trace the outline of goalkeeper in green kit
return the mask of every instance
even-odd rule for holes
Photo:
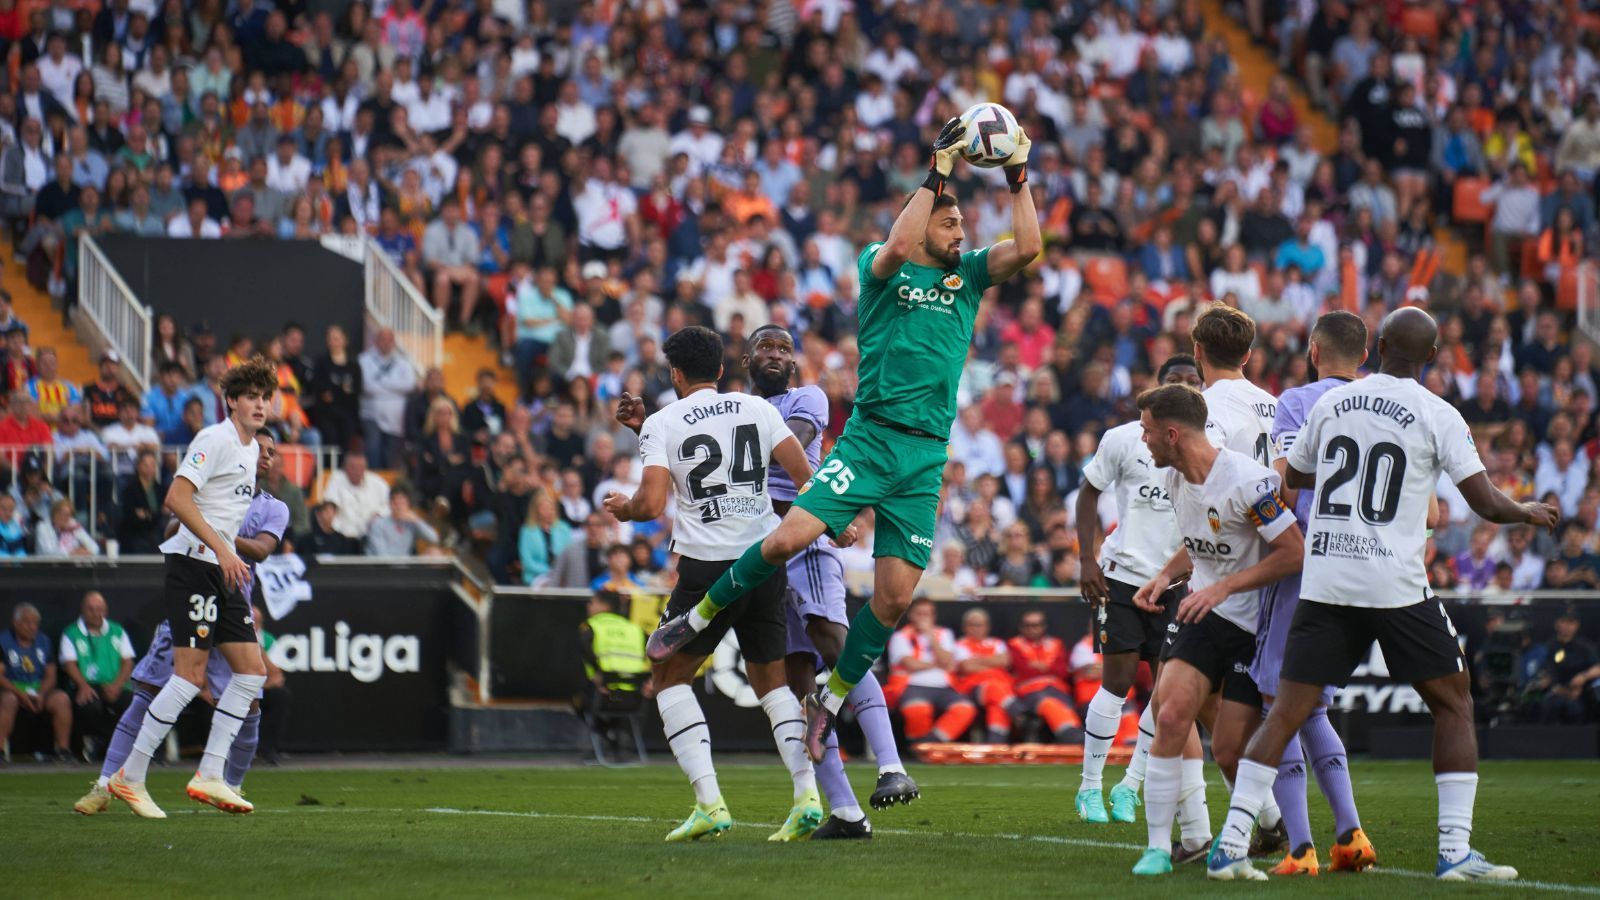
[[[1019,128],[1017,148],[1004,165],[1012,196],[1012,240],[963,253],[963,218],[955,198],[942,192],[968,135],[959,119],[949,120],[935,141],[929,175],[900,212],[886,241],[869,245],[858,257],[859,385],[854,411],[843,434],[775,531],[747,550],[711,588],[699,605],[661,625],[649,639],[647,654],[662,661],[694,638],[718,613],[824,534],[839,535],[865,507],[876,510],[875,587],[871,603],[856,616],[828,684],[807,700],[806,751],[818,761],[845,697],[883,652],[931,556],[943,468],[948,458],[948,438],[956,413],[957,386],[972,339],[976,312],[984,290],[1017,274],[1042,251],[1040,227],[1025,177],[1030,142]]]

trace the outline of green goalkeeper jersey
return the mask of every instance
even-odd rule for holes
[[[981,296],[990,285],[987,269],[988,248],[963,253],[955,268],[932,268],[907,261],[889,279],[879,279],[872,274],[872,263],[883,244],[879,242],[868,245],[858,257],[859,293],[859,384],[855,405],[860,413],[947,438],[957,414],[957,387],[971,345],[975,317]]]

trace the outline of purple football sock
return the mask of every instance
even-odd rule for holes
[[[853,707],[859,724],[878,763],[879,770],[903,770],[895,741],[888,711],[882,689],[872,672],[868,671],[852,690],[846,699]]]
[[[259,726],[262,713],[258,710],[247,714],[233,742],[226,760],[224,777],[227,784],[235,786],[241,785],[252,764],[259,741]]]
[[[830,811],[859,808],[859,804],[848,780],[839,750],[837,734],[830,734],[826,746],[827,750],[822,761],[815,766],[816,782],[827,800]]]
[[[1340,737],[1329,721],[1326,707],[1318,707],[1300,728],[1299,735],[1309,756],[1317,783],[1333,812],[1336,833],[1342,835],[1349,830],[1361,827],[1348,768],[1346,749]]]
[[[1297,735],[1290,739],[1278,768],[1278,774],[1272,788],[1273,796],[1280,810],[1289,838],[1291,851],[1312,842],[1307,799],[1306,768],[1302,748]]]
[[[151,701],[154,695],[141,688],[136,690],[128,707],[121,716],[116,726],[102,765],[101,778],[108,779],[120,769],[129,757]]]

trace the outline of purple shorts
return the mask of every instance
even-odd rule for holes
[[[1294,575],[1261,590],[1256,639],[1256,652],[1249,672],[1262,695],[1277,696],[1279,676],[1283,667],[1286,644],[1296,609],[1299,603],[1300,576]],[[1326,686],[1320,702],[1325,706],[1331,704],[1336,687]]]
[[[131,678],[159,689],[169,681],[173,673],[172,642],[171,634],[167,621],[162,621],[157,627],[149,647],[132,671]],[[213,647],[209,654],[206,667],[207,686],[213,699],[220,697],[232,678],[232,671],[219,651]],[[264,694],[258,690],[257,700]]]
[[[819,671],[824,668],[824,663],[806,631],[806,620],[813,617],[848,626],[849,621],[846,610],[843,565],[837,551],[825,536],[791,559],[787,564],[788,588],[786,592],[787,654],[811,654]]]

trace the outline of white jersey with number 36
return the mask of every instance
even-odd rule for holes
[[[1203,390],[1208,412],[1206,434],[1213,446],[1223,447],[1248,456],[1263,466],[1270,466],[1269,437],[1275,420],[1277,401],[1273,395],[1245,379],[1224,379]]]
[[[1442,471],[1455,485],[1484,469],[1468,427],[1458,411],[1411,379],[1378,374],[1329,390],[1313,407],[1286,460],[1290,468],[1316,476],[1315,498],[1310,511],[1301,597],[1333,605],[1385,608],[1409,606],[1431,597],[1423,559],[1428,502]]]
[[[767,474],[772,451],[781,441],[794,437],[779,411],[767,401],[746,394],[721,393],[709,388],[677,400],[646,419],[640,431],[640,453],[645,466],[667,468],[673,480],[677,506],[671,550],[700,561],[735,560],[747,547],[765,538],[778,524],[767,489]]]

